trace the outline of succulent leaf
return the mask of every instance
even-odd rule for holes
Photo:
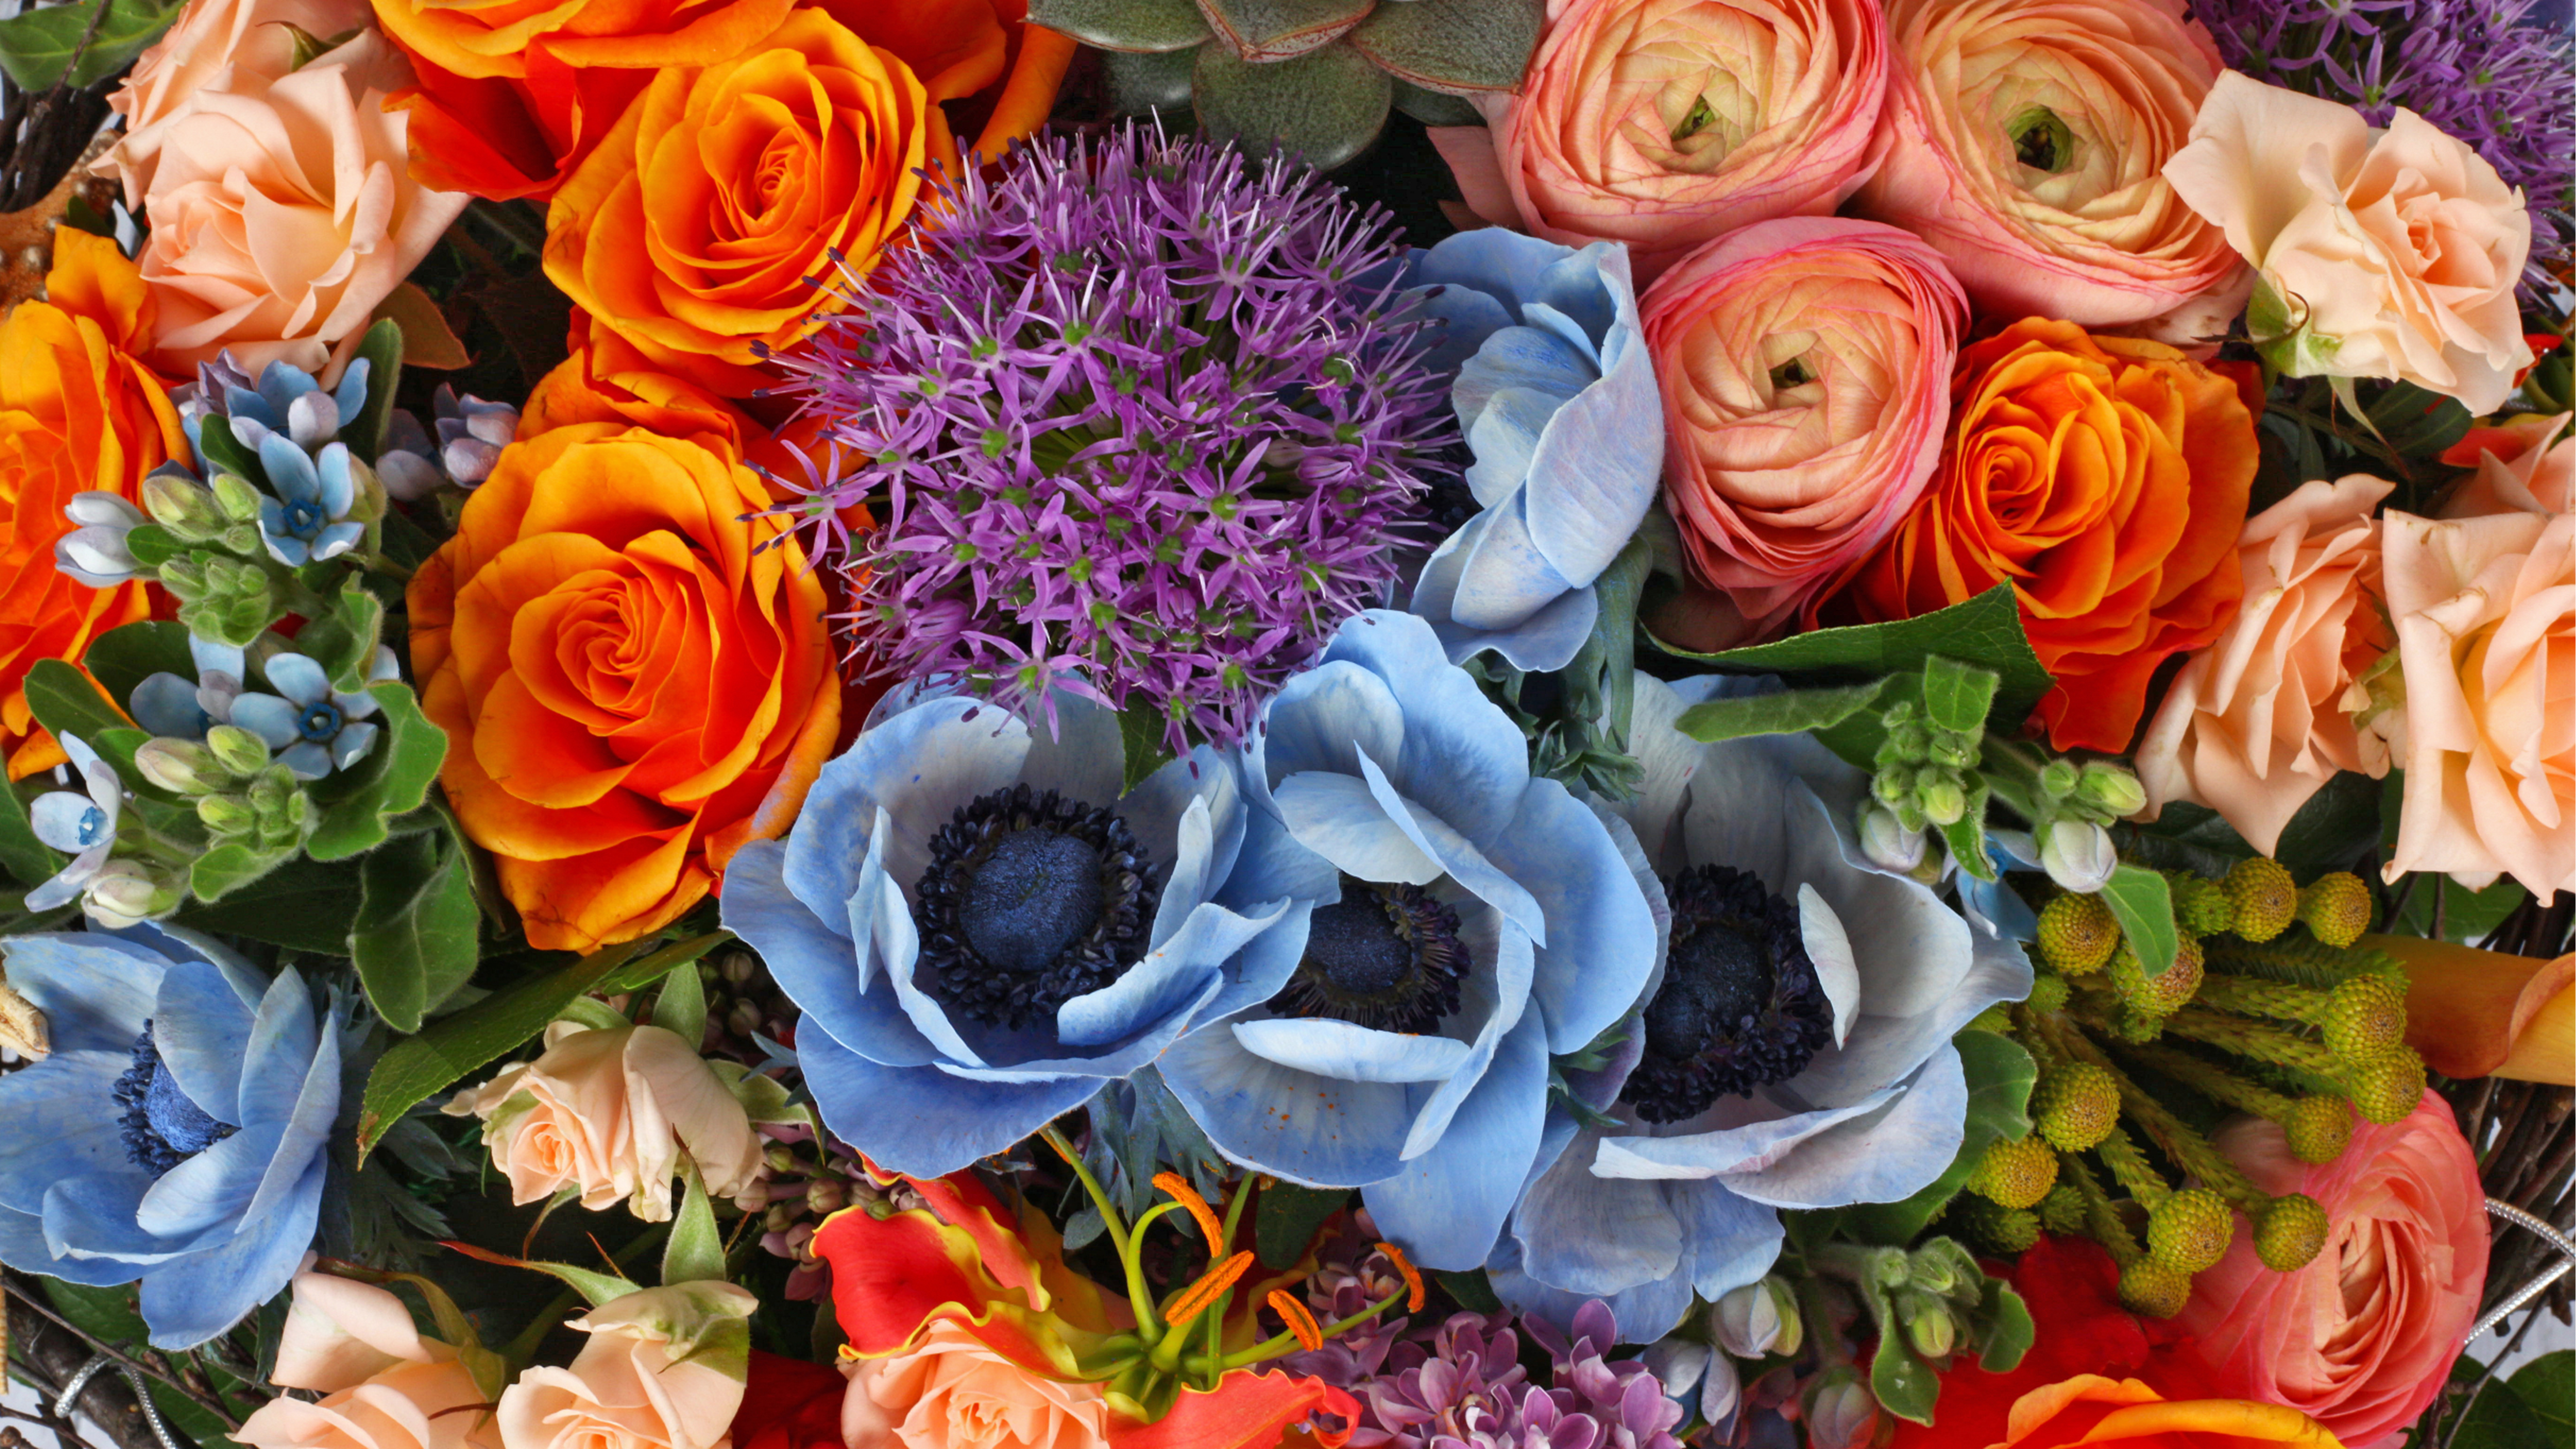
[[[1112,53],[1159,53],[1185,51],[1209,39],[1212,32],[1193,0],[1030,0],[1028,22],[1057,31],[1085,44]]]
[[[1395,84],[1393,103],[1396,109],[1427,126],[1477,126],[1485,124],[1482,114],[1461,97],[1423,88],[1398,78]]]
[[[1197,0],[1198,8],[1217,35],[1241,60],[1254,63],[1277,63],[1310,54],[1338,40],[1369,17],[1375,0]]]
[[[1194,50],[1185,49],[1160,53],[1106,52],[1104,67],[1112,109],[1121,114],[1143,114],[1153,110],[1186,108],[1190,102],[1196,57]]]
[[[1537,44],[1546,8],[1544,0],[1408,0],[1380,5],[1351,35],[1351,44],[1377,65],[1402,80],[1431,91],[1457,95],[1509,90],[1518,84]]]
[[[1376,139],[1390,110],[1393,80],[1349,46],[1337,44],[1290,61],[1257,64],[1243,61],[1222,45],[1208,45],[1197,51],[1192,89],[1199,121],[1213,141],[1239,140],[1257,151],[1266,140],[1299,154],[1316,169],[1329,171],[1354,159]]]

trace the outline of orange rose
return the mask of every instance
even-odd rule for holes
[[[54,545],[75,527],[64,509],[77,493],[98,491],[137,501],[143,475],[172,457],[190,457],[186,434],[161,382],[135,355],[150,349],[155,307],[136,267],[108,240],[67,228],[57,232],[47,301],[22,303],[0,323],[0,545],[0,741],[12,780],[63,762],[62,750],[36,726],[22,687],[28,672],[42,658],[79,659],[97,635],[148,616],[146,588],[139,580],[97,590],[57,571]]]
[[[2011,1409],[2007,1439],[1990,1449],[2068,1449],[2077,1445],[2121,1445],[2136,1449],[2249,1449],[2275,1443],[2295,1449],[2343,1449],[2336,1437],[2304,1414],[2282,1406],[2234,1400],[2167,1400],[2138,1379],[2120,1380],[2085,1374],[2025,1394]]]
[[[1906,618],[1964,601],[2007,580],[2015,587],[2031,647],[2059,682],[2037,711],[2056,747],[2123,751],[2141,719],[2147,682],[2164,658],[2209,644],[2232,616],[2243,586],[2235,558],[2258,456],[2253,419],[2233,382],[2161,343],[2089,335],[2070,323],[2032,318],[1963,350],[1952,386],[1952,432],[1930,490],[1858,575],[1846,597],[1867,622]]]
[[[780,522],[750,515],[769,501],[759,479],[717,434],[677,438],[614,423],[580,423],[511,444],[462,511],[457,535],[423,566],[409,588],[412,658],[428,714],[452,739],[441,779],[469,835],[496,855],[502,887],[521,911],[532,946],[585,951],[659,930],[708,896],[730,856],[746,841],[783,835],[835,739],[840,712],[822,584]]]

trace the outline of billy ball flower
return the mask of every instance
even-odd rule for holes
[[[908,677],[943,675],[1008,707],[1044,703],[1053,687],[1161,716],[1168,745],[1230,742],[1341,620],[1378,601],[1396,575],[1396,552],[1450,433],[1445,378],[1422,354],[1417,304],[1402,295],[1387,221],[1301,169],[1135,129],[1100,140],[1049,140],[1020,151],[996,181],[968,174],[936,226],[882,259],[848,312],[782,362],[839,466],[787,509],[815,531],[811,551],[847,574],[875,670]],[[848,504],[883,499],[883,526],[854,536],[839,519]]]

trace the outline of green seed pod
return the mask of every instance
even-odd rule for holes
[[[2295,915],[2319,942],[2338,948],[2349,947],[2371,925],[2375,908],[2367,885],[2351,872],[2335,872],[2321,877],[2299,891]]]
[[[2168,1266],[2152,1255],[2140,1255],[2122,1270],[2118,1285],[2118,1296],[2121,1303],[2132,1311],[2148,1317],[2168,1319],[2178,1314],[2190,1297],[2191,1276]]]
[[[2051,1189],[2038,1206],[2036,1214],[2041,1225],[2051,1234],[2071,1235],[2083,1232],[2086,1220],[2085,1204],[2081,1192],[2069,1184],[2059,1184]]]
[[[2204,955],[2198,940],[2186,934],[2179,938],[2176,959],[2161,975],[2149,977],[2137,957],[2125,947],[2113,954],[2108,969],[2110,982],[2126,1004],[2141,1012],[2164,1017],[2187,1004],[2198,994],[2204,974]]]
[[[2057,1180],[2058,1166],[2055,1152],[2041,1139],[2035,1136],[2021,1139],[1999,1139],[1987,1148],[1970,1177],[1967,1187],[2005,1208],[2026,1209],[2040,1202]]]
[[[2191,873],[2178,871],[2169,874],[2168,879],[2177,924],[2189,935],[2205,936],[2228,931],[2233,927],[2235,916],[2234,902],[2218,884]]]
[[[2119,926],[2109,907],[2098,896],[2068,893],[2049,901],[2038,914],[2037,943],[2044,962],[2066,976],[2080,976],[2101,969],[2122,941]]]
[[[2256,1219],[2254,1240],[2259,1260],[2276,1271],[2291,1272],[2308,1265],[2323,1248],[2331,1225],[2325,1209],[2312,1198],[2296,1193],[2275,1198]]]
[[[2078,1152],[2091,1149],[2105,1139],[2119,1120],[2120,1100],[2117,1082],[2110,1071],[2092,1062],[2074,1061],[2050,1069],[2040,1082],[2031,1100],[2031,1113],[2041,1134],[2059,1151]]]
[[[2250,942],[2261,943],[2275,938],[2293,922],[2297,905],[2297,888],[2288,870],[2271,859],[2256,857],[2238,861],[2229,871],[2222,885],[2235,907],[2234,933]]]
[[[2033,1011],[2045,1013],[2063,1010],[2067,1004],[2071,989],[2066,979],[2061,976],[2042,974],[2035,977],[2028,1003]]]
[[[2352,1106],[2344,1097],[2312,1094],[2295,1100],[2281,1121],[2292,1155],[2302,1162],[2317,1166],[2335,1160],[2349,1143],[2352,1132]]]
[[[2416,1108],[2427,1086],[2424,1061],[2411,1049],[2402,1046],[2350,1072],[2344,1080],[2354,1106],[2372,1123],[2386,1125],[2401,1121]]]
[[[2344,1062],[2369,1062],[2402,1046],[2408,1017],[2404,990],[2386,978],[2372,973],[2351,977],[2333,990],[2321,1024],[2325,1046]]]
[[[2229,1203],[2217,1193],[2205,1188],[2189,1188],[2173,1193],[2149,1211],[2147,1238],[2150,1253],[2162,1263],[2187,1277],[2211,1266],[2224,1256],[2235,1231]]]

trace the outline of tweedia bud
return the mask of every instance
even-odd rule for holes
[[[1790,1285],[1774,1276],[1730,1291],[1710,1309],[1709,1320],[1712,1336],[1727,1353],[1741,1359],[1758,1359],[1769,1353],[1795,1355],[1803,1341],[1803,1323]]]

